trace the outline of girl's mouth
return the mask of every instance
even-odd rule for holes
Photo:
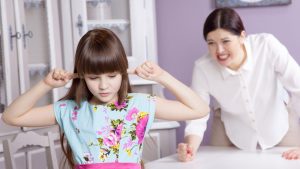
[[[99,93],[99,94],[101,97],[105,97],[109,95],[109,93]]]

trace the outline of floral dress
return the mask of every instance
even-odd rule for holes
[[[118,104],[117,102],[105,105],[92,105],[87,101],[83,101],[79,107],[74,100],[64,100],[56,102],[54,105],[56,119],[59,125],[64,132],[71,148],[73,152],[74,159],[77,164],[113,163],[140,163],[143,146],[143,142],[145,135],[149,130],[154,119],[155,109],[155,97],[146,94],[130,93],[122,104]]]

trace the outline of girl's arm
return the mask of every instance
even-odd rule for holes
[[[130,73],[134,73],[143,78],[148,80],[152,80],[157,82],[164,86],[171,92],[175,95],[178,101],[169,100],[162,98],[156,97],[156,113],[155,117],[158,118],[168,120],[188,120],[192,119],[201,118],[208,114],[209,110],[208,106],[194,91],[184,84],[162,69],[157,65],[153,63],[148,61],[138,67],[133,71],[128,72]]]
[[[13,101],[5,110],[3,113],[2,118],[5,123],[16,126],[37,127],[43,126],[52,125],[56,123],[54,113],[53,104],[41,107],[34,107],[38,100],[39,100],[48,92],[54,88],[63,86],[68,83],[68,81],[72,78],[72,74],[66,72],[62,70],[57,70],[57,69],[50,72],[46,77],[33,87]]]

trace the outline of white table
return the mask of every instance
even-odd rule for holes
[[[286,150],[291,149],[290,147],[276,147],[271,149],[265,150],[258,150],[253,152],[240,150],[236,148],[232,147],[220,147],[204,146],[200,148],[198,153],[193,161],[184,163],[177,160],[177,155],[175,154],[152,162],[146,163],[146,169],[300,169],[300,160],[287,160],[281,157],[282,152]]]

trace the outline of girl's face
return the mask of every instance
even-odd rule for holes
[[[241,65],[242,65],[246,58],[246,54],[244,44],[245,36],[245,32],[243,31],[240,36],[235,35],[228,31],[219,28],[215,30],[208,33],[207,36],[207,42],[210,55],[220,64],[233,70],[238,70]]]
[[[103,104],[110,103],[114,102],[118,100],[118,92],[120,88],[122,79],[122,75],[118,72],[113,72],[111,73],[106,73],[98,75],[94,74],[87,74],[84,76],[87,86],[89,90],[93,95],[93,97],[90,102],[94,104]]]

